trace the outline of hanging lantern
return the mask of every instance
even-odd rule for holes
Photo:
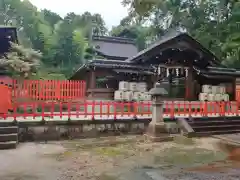
[[[176,76],[179,77],[179,68],[177,68],[176,71]]]
[[[188,68],[185,68],[186,76],[187,78],[188,76]]]
[[[161,68],[159,64],[158,66],[158,75],[162,74],[161,73]]]

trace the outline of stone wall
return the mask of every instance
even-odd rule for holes
[[[94,124],[86,125],[88,124],[76,125],[52,125],[33,127],[21,127],[19,130],[19,140],[20,142],[29,141],[46,141],[66,139],[87,138],[106,136],[111,136],[131,134],[143,134],[145,131],[148,125],[148,123],[139,123],[135,121],[127,123],[119,123],[113,124],[115,123],[103,124]],[[179,129],[176,123],[172,122],[170,123],[166,123],[166,128],[169,133],[174,134],[179,133]]]

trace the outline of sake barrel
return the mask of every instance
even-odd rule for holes
[[[124,91],[123,91],[117,90],[119,91],[115,91],[114,94],[114,100],[120,101],[124,100]]]
[[[202,88],[202,93],[211,93],[211,85],[203,85]]]
[[[129,90],[134,92],[137,91],[137,83],[135,82],[130,82],[129,85]]]
[[[141,94],[140,95],[140,99],[141,101],[145,101],[145,93],[144,92],[140,92]]]
[[[208,99],[207,97],[208,101],[215,101],[215,94],[208,94]]]
[[[226,92],[226,87],[224,86],[219,86],[219,93],[221,94],[225,94]]]
[[[125,91],[124,94],[124,100],[128,101],[132,101],[133,97],[133,92],[131,91]]]
[[[219,92],[219,86],[212,86],[212,90],[211,93],[214,94],[218,94]]]
[[[229,95],[227,94],[223,94],[222,97],[223,97],[223,101],[229,101]]]
[[[147,90],[147,84],[144,82],[141,82],[137,83],[137,91],[142,92],[146,92]]]
[[[199,101],[207,101],[208,99],[208,93],[200,93],[199,96]]]
[[[215,101],[222,101],[223,99],[222,94],[216,94],[215,97]]]
[[[133,100],[138,101],[142,100],[141,99],[142,93],[140,92],[134,92],[133,95]]]
[[[151,96],[148,92],[144,92],[146,93],[143,93],[144,98],[142,99],[145,101],[151,101]]]
[[[119,84],[119,90],[124,91],[128,91],[129,89],[129,83],[125,81],[120,81]]]

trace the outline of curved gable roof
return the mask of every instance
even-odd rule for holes
[[[146,60],[156,52],[157,54],[158,52],[167,48],[173,48],[177,45],[183,48],[186,48],[195,50],[199,55],[200,56],[207,56],[211,65],[215,66],[222,66],[220,63],[219,59],[210,51],[202,45],[195,39],[193,38],[187,33],[178,32],[176,31],[177,32],[167,34],[164,36],[158,41],[149,47],[141,51],[134,56],[127,59],[126,62],[132,63],[136,63],[139,61],[143,60],[148,61]]]

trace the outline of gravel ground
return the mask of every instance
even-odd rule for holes
[[[93,139],[53,142],[47,144],[35,143],[26,143],[19,145],[17,149],[11,150],[1,151],[0,156],[0,179],[3,180],[94,180],[178,180],[184,179],[199,180],[236,180],[240,175],[240,162],[228,161],[228,153],[220,151],[216,145],[219,140],[211,138],[193,139],[178,137],[172,142],[156,143],[144,142],[141,136],[127,136],[125,137],[113,137]]]

